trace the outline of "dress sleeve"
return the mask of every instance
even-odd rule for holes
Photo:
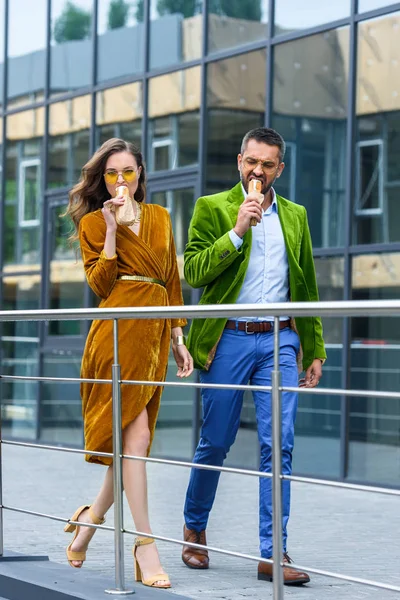
[[[177,260],[175,244],[172,229],[172,225],[169,218],[169,228],[170,232],[169,237],[169,248],[168,265],[166,283],[166,287],[170,306],[178,306],[184,304]],[[171,327],[183,327],[187,324],[187,320],[184,318],[177,318],[175,319],[171,319]]]
[[[108,297],[115,283],[118,274],[117,257],[117,253],[112,257],[108,258],[103,250],[104,246],[106,231],[105,226],[94,224],[92,219],[88,218],[83,218],[80,223],[79,230],[79,236],[81,252],[87,281],[89,285],[96,295],[103,299]]]

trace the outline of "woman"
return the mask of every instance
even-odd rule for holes
[[[114,138],[105,142],[84,167],[80,182],[71,190],[68,210],[78,233],[87,280],[94,292],[103,299],[99,307],[158,306],[179,305],[183,303],[170,217],[167,210],[158,205],[145,204],[145,167],[141,153],[130,143]],[[193,361],[183,342],[182,329],[186,319],[119,320],[119,357],[122,379],[165,381],[171,337],[174,357],[178,367],[177,377],[187,377],[193,372]],[[159,408],[162,388],[158,386],[122,385],[123,454],[147,456],[150,450]],[[81,383],[86,450],[112,453],[112,411],[111,384]],[[82,378],[110,378],[113,359],[113,322],[109,320],[93,321],[86,343],[82,364]],[[146,468],[144,461],[123,460],[123,484],[136,528],[140,532],[151,533],[148,513]],[[136,580],[153,587],[166,588],[172,584],[161,566],[157,549],[152,538],[138,537],[133,548]],[[102,524],[107,511],[113,503],[113,480],[111,459],[86,454],[86,461],[109,465],[102,488],[92,505],[80,507],[70,521]],[[68,524],[64,531],[76,533],[66,551],[70,566],[80,568],[86,557],[86,550],[95,529]],[[133,204],[134,222],[130,225],[117,225],[116,212],[126,202]],[[121,192],[129,192],[127,199]]]

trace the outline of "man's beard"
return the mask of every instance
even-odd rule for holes
[[[262,188],[261,193],[265,196],[270,190],[274,184],[278,176],[274,176],[276,177],[269,183],[264,187]],[[240,179],[243,186],[243,187],[248,195],[249,192],[249,179],[245,180],[241,171],[240,172]],[[257,179],[255,176],[252,178]]]

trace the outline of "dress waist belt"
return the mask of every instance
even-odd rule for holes
[[[165,287],[165,283],[161,280],[154,278],[142,276],[130,275],[122,275],[116,278],[119,280],[128,281],[138,281],[143,282],[154,283],[162,286]]]

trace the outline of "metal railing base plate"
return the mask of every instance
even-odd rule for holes
[[[106,589],[105,592],[106,594],[115,595],[128,595],[135,594],[135,591],[133,590],[122,590],[110,589]]]

